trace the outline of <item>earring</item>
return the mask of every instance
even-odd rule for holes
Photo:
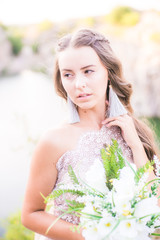
[[[78,112],[75,105],[71,100],[68,95],[67,97],[67,102],[69,113],[69,123],[73,123],[80,122],[80,120]]]
[[[127,111],[123,105],[120,101],[117,95],[113,90],[110,84],[109,95],[109,103],[108,116],[111,117],[116,117],[122,115],[127,114]]]

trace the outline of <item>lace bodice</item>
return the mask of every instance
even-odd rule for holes
[[[54,189],[57,189],[59,184],[63,183],[68,184],[70,183],[70,179],[68,173],[68,166],[71,165],[75,172],[83,179],[84,175],[97,158],[101,160],[100,149],[104,147],[105,144],[111,144],[112,137],[117,140],[121,148],[124,155],[128,161],[132,162],[133,160],[132,152],[122,137],[120,128],[116,126],[112,126],[111,128],[107,128],[105,125],[98,131],[88,131],[84,133],[80,136],[79,140],[75,149],[65,152],[59,159],[56,165],[57,170],[58,174],[57,180]],[[54,203],[54,207],[50,209],[50,213],[54,214],[56,217],[63,213],[58,209],[67,209],[63,196],[62,196],[56,199]],[[75,224],[79,224],[79,218],[69,214],[62,217],[64,220]],[[76,196],[68,196],[72,199]],[[41,240],[43,239],[48,240],[44,236]],[[92,176],[95,177],[97,176]]]

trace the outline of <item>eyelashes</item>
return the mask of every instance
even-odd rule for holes
[[[86,75],[87,74],[89,74],[95,71],[92,70],[85,70]]]
[[[68,73],[63,74],[63,77],[66,78],[70,78],[74,77],[74,74]],[[88,69],[84,71],[84,74],[87,75],[91,74],[95,71]]]
[[[67,78],[72,75],[67,73],[63,75],[65,76],[63,77],[67,77]]]

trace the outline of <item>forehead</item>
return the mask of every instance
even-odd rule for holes
[[[99,57],[93,48],[85,46],[85,47],[74,48],[72,47],[68,48],[65,50],[59,53],[58,60],[60,70],[61,69],[65,68],[66,69],[70,69],[78,67],[83,67],[89,65],[101,65],[101,63]]]

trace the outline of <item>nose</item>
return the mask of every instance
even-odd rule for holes
[[[86,78],[83,76],[77,76],[76,78],[75,87],[78,88],[85,88],[86,86]]]

